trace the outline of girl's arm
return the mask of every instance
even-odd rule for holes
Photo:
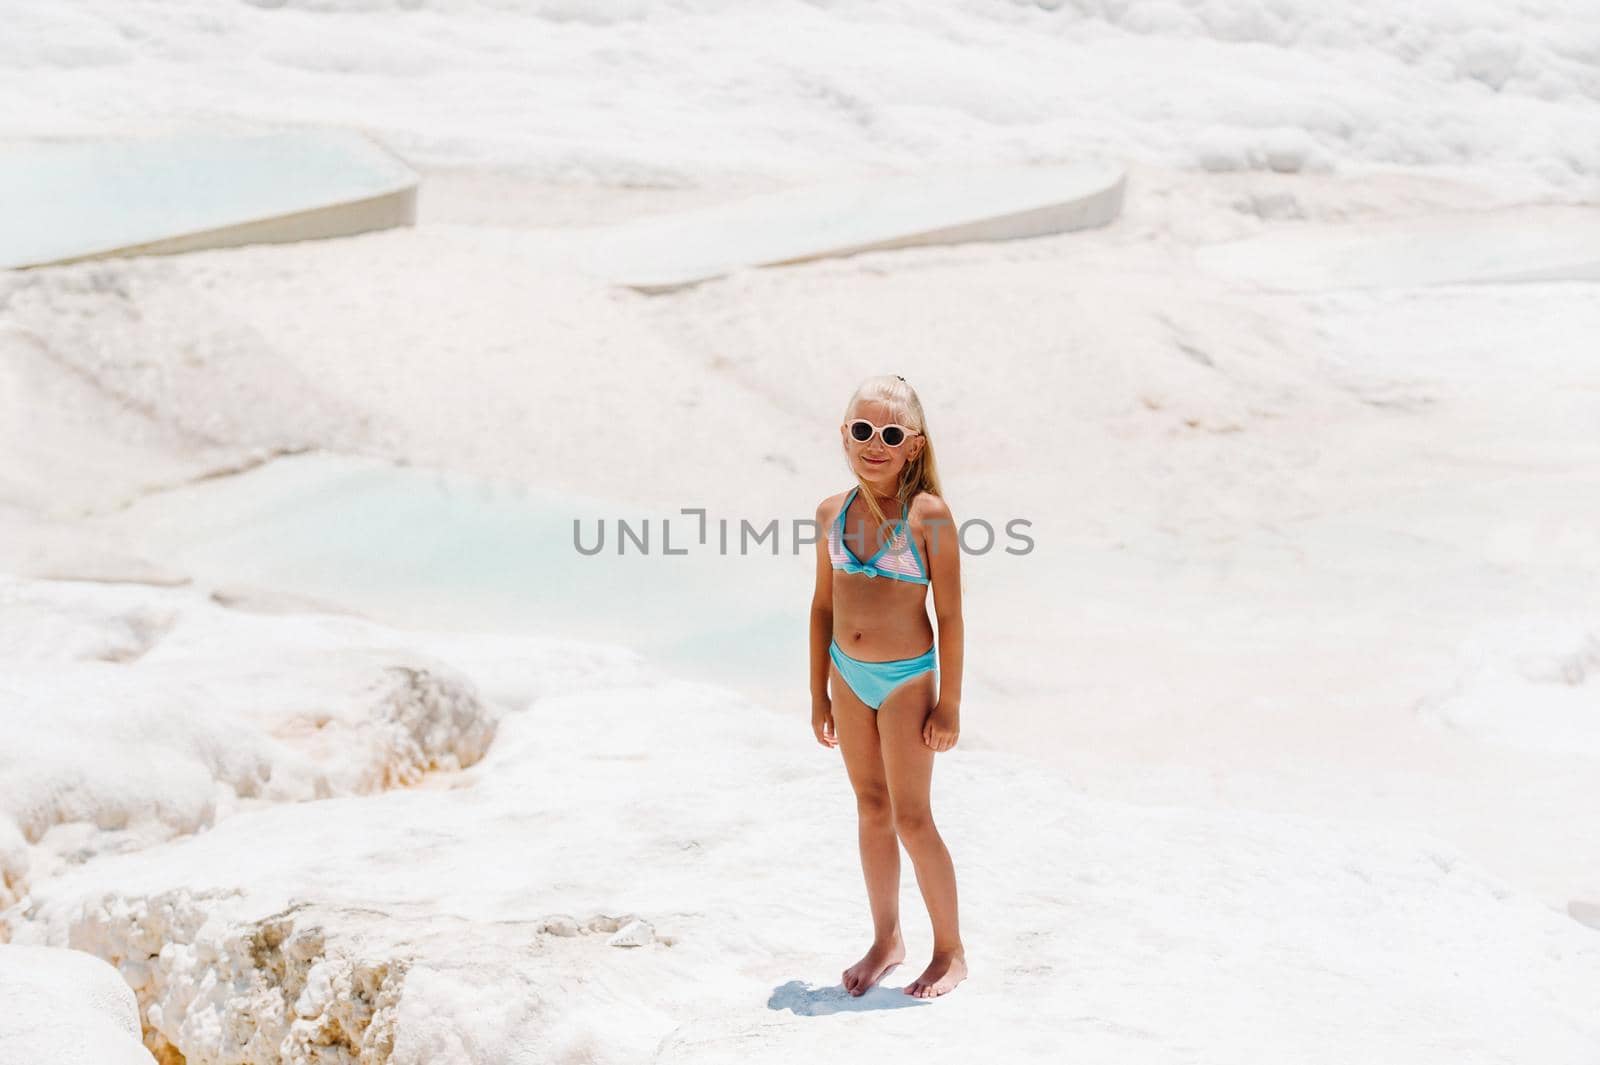
[[[833,632],[832,569],[828,553],[826,531],[829,527],[829,500],[825,499],[817,508],[816,579],[810,614],[810,686],[812,701],[812,722],[816,739],[825,746],[836,746],[828,685],[831,659],[827,651]]]
[[[947,729],[957,726],[961,698],[964,642],[961,600],[960,555],[956,524],[947,505],[942,498],[929,495],[924,520],[928,542],[927,560],[932,585],[939,646],[939,698],[930,719],[938,719]]]

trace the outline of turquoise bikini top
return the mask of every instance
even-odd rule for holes
[[[839,516],[830,528],[827,545],[832,568],[865,575],[870,578],[880,576],[921,584],[931,583],[921,556],[906,524],[909,504],[903,504],[902,514],[896,522],[892,536],[873,556],[864,562],[858,559],[845,541],[844,527],[849,508],[859,490],[858,486],[852,489],[842,506]]]

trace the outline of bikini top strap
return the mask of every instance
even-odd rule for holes
[[[854,485],[845,499],[835,523],[835,528],[842,543],[844,536],[846,517],[850,506],[859,487]]]

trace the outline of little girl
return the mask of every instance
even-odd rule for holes
[[[903,990],[918,997],[935,997],[951,990],[968,974],[958,928],[956,883],[952,861],[930,813],[929,790],[935,752],[951,749],[958,737],[963,645],[958,544],[954,521],[942,497],[921,402],[901,376],[881,376],[865,380],[848,403],[841,431],[844,454],[858,485],[819,504],[817,576],[811,615],[810,648],[813,733],[822,745],[840,747],[857,801],[860,849],[875,937],[865,956],[842,973],[842,984],[853,995],[862,995],[905,958],[898,916],[900,842],[909,853],[933,925],[934,947],[928,967]],[[939,635],[937,663],[925,600],[931,582]],[[897,516],[884,541],[885,508]]]

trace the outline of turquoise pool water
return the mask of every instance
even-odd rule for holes
[[[698,547],[696,519],[601,498],[561,495],[359,458],[311,454],[280,459],[243,474],[207,481],[146,498],[115,519],[145,553],[208,580],[242,582],[331,601],[401,624],[530,633],[622,643],[706,679],[758,683],[775,671],[804,687],[811,563],[809,555],[720,555],[711,544]],[[617,551],[619,517],[638,530],[648,521],[650,554]],[[587,557],[573,546],[575,519],[586,546],[592,546],[604,521],[605,550]],[[689,547],[687,555],[662,555],[662,521],[671,518],[673,548]]]
[[[0,268],[47,263],[384,195],[415,186],[418,177],[404,163],[365,138],[347,130],[309,127],[248,132],[194,131],[133,137],[84,140],[12,140],[0,145]]]

